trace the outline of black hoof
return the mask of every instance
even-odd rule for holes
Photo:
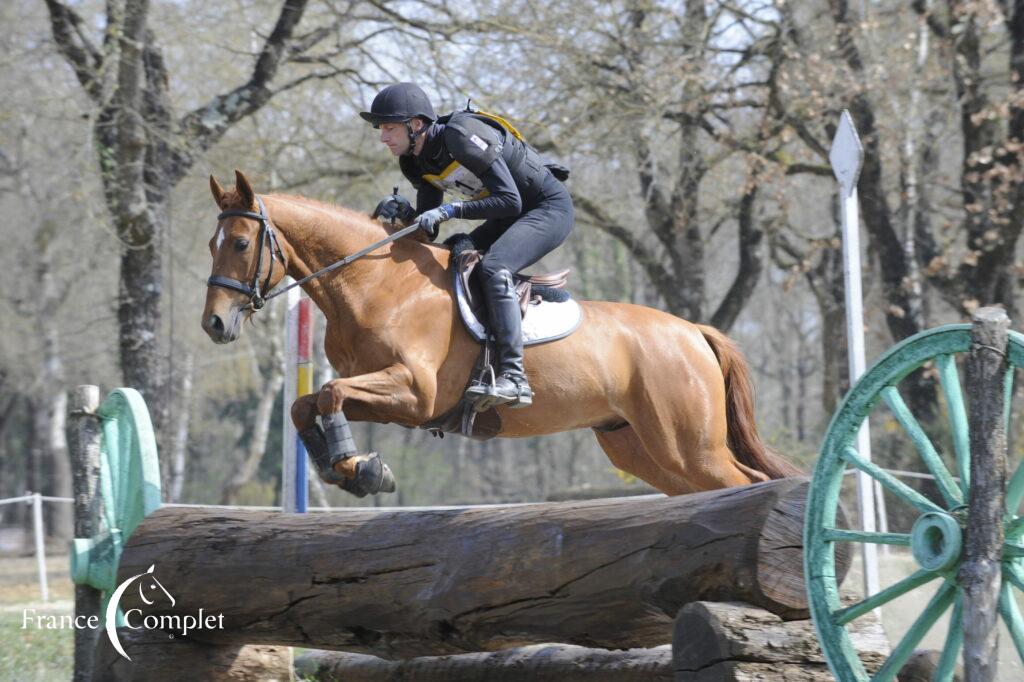
[[[363,455],[354,455],[357,460],[355,477],[351,479],[345,479],[338,484],[341,488],[354,495],[361,498],[369,494],[390,493],[396,491],[396,484],[394,476],[388,465],[382,462],[378,453],[373,452]]]

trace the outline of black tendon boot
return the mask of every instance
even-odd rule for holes
[[[396,488],[395,479],[388,465],[384,464],[377,453],[359,454],[356,450],[347,419],[341,411],[331,415],[322,416],[323,430],[317,424],[305,429],[299,434],[321,477],[325,482],[338,485],[343,489],[359,497],[382,492],[394,492]],[[357,459],[355,478],[349,479],[335,470],[334,464],[352,457]]]
[[[475,409],[481,412],[498,405],[507,404],[514,408],[529,406],[532,402],[532,392],[526,378],[523,366],[523,349],[521,323],[521,312],[514,288],[512,273],[506,269],[501,269],[483,283],[483,290],[489,313],[489,317],[497,351],[496,377],[493,383],[478,380],[467,389],[467,397],[475,401]]]

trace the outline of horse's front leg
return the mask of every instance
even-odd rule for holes
[[[323,480],[333,483],[358,496],[395,491],[393,474],[376,453],[358,453],[347,419],[383,422],[396,421],[412,424],[421,423],[429,413],[429,409],[415,392],[413,375],[405,365],[396,364],[381,371],[334,380],[324,385],[318,394],[302,397],[292,407],[292,418]],[[321,417],[322,429],[314,422],[317,414]]]

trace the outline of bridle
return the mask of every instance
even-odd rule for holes
[[[283,267],[286,261],[261,198],[256,196],[259,213],[240,210],[230,210],[221,212],[218,216],[218,222],[224,218],[236,216],[250,218],[260,222],[259,246],[256,267],[251,284],[223,276],[215,275],[208,278],[207,285],[221,287],[240,292],[248,296],[251,301],[242,309],[251,308],[254,312],[263,308],[267,301],[324,274],[345,266],[380,247],[418,230],[419,226],[416,222],[366,247],[290,284],[282,289],[270,295],[264,295],[270,286],[275,256],[279,256]],[[259,284],[265,246],[270,243],[271,259],[267,275],[261,288]]]
[[[259,213],[241,210],[227,210],[220,213],[217,218],[218,222],[228,217],[243,217],[260,221],[256,267],[250,284],[235,279],[217,275],[210,276],[206,285],[221,287],[237,291],[249,296],[250,300],[246,307],[259,311],[272,296],[264,296],[271,283],[275,257],[279,257],[284,267],[285,259],[261,198],[256,196]],[[261,288],[260,279],[265,248],[269,242],[271,252],[270,263],[266,277]]]

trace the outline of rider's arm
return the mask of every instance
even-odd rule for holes
[[[459,203],[455,217],[466,219],[492,219],[518,216],[522,210],[522,199],[504,159],[499,155],[485,172],[477,175],[489,192],[489,196]]]

